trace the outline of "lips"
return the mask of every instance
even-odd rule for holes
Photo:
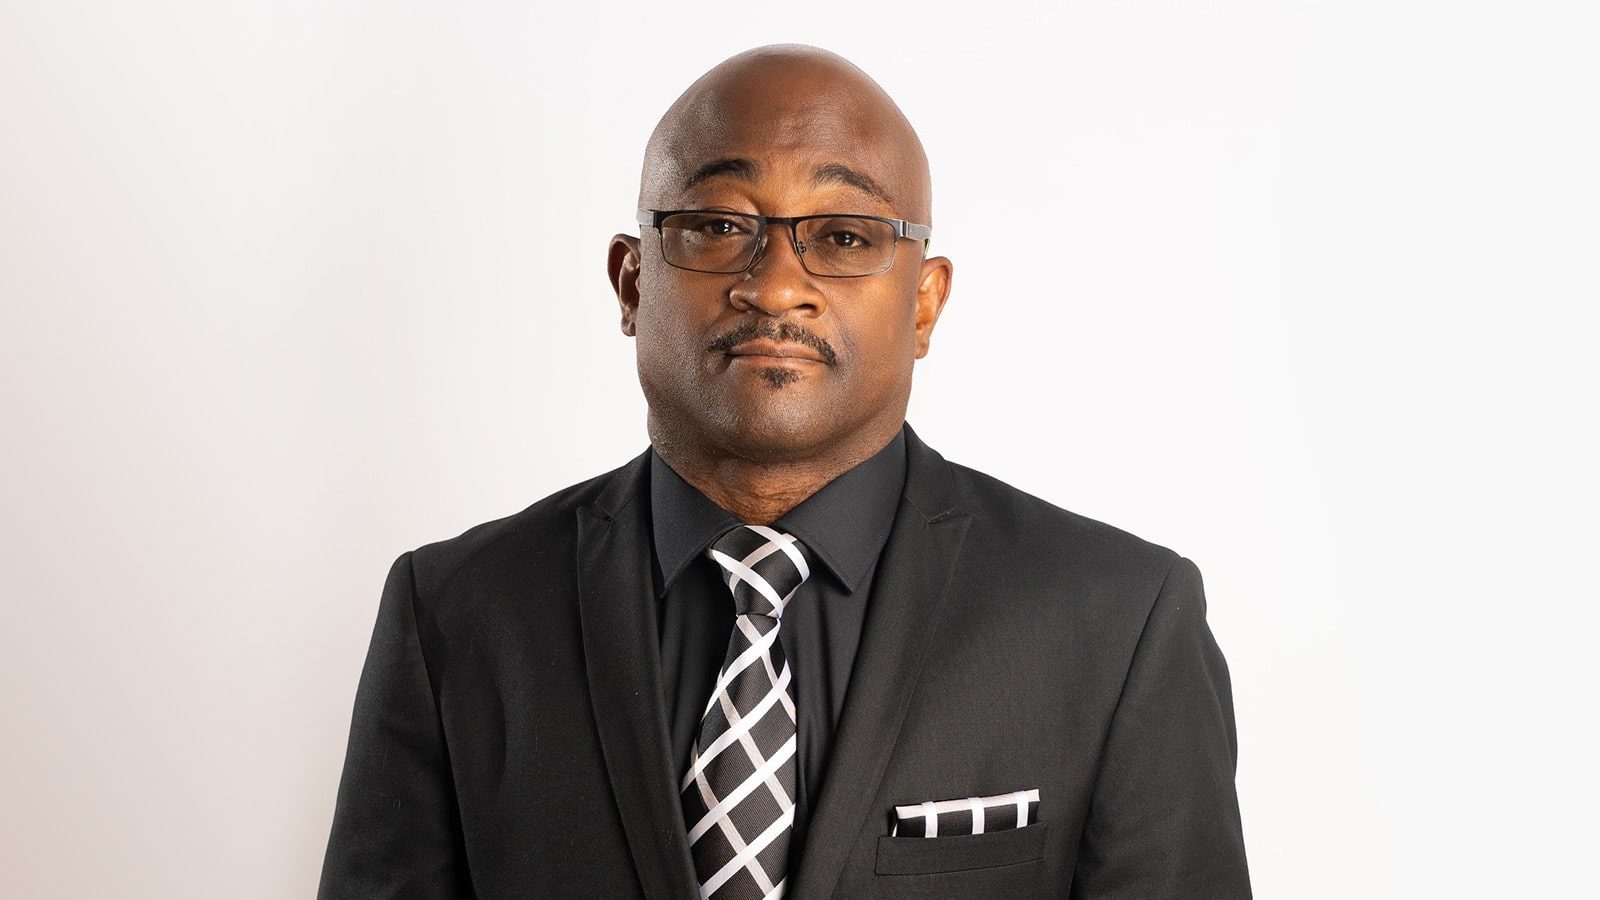
[[[806,345],[789,342],[780,342],[767,339],[758,339],[740,343],[725,352],[730,357],[750,357],[755,361],[767,359],[808,361],[821,363],[825,361],[820,353]]]
[[[823,338],[806,328],[790,321],[774,321],[763,318],[751,318],[740,322],[733,328],[719,336],[707,346],[706,351],[720,355],[731,364],[743,357],[753,363],[781,366],[785,360],[797,363],[818,362],[828,366],[836,365],[837,356],[830,344]]]

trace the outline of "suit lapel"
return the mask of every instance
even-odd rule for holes
[[[900,728],[942,604],[942,599],[966,533],[969,516],[955,507],[947,463],[907,427],[907,481],[876,579],[822,791],[810,823],[799,871],[792,876],[790,897],[801,900],[830,896],[867,820]]]
[[[651,897],[696,897],[697,891],[674,771],[662,689],[657,614],[651,575],[651,549],[646,490],[649,452],[617,471],[593,506],[578,510],[578,579],[581,623],[588,685],[605,764],[644,893]]]

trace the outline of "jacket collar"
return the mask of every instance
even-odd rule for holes
[[[949,464],[906,427],[907,473],[901,501],[875,580],[858,650],[819,800],[812,816],[798,872],[791,873],[790,898],[808,900],[832,896],[849,855],[866,835],[887,833],[888,812],[873,807],[928,648],[939,621],[951,573],[956,568],[970,518],[957,504]]]
[[[592,505],[578,509],[577,585],[586,674],[603,757],[617,806],[644,893],[652,897],[698,897],[698,893],[676,783],[663,696],[657,608],[652,585],[647,485],[648,450],[615,472]]]

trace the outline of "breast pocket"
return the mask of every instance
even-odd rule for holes
[[[1040,822],[1022,827],[975,834],[958,834],[931,838],[917,837],[882,836],[878,839],[875,870],[877,875],[915,875],[964,871],[1017,865],[1042,860],[1046,823]]]

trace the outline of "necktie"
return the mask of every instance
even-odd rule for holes
[[[736,618],[729,645],[702,719],[700,732],[681,786],[686,825],[702,898],[772,900],[782,896],[795,803],[797,730],[790,671],[778,638],[782,610],[810,573],[803,546],[792,536],[764,526],[742,525],[717,540],[708,554],[721,567],[735,604]]]

